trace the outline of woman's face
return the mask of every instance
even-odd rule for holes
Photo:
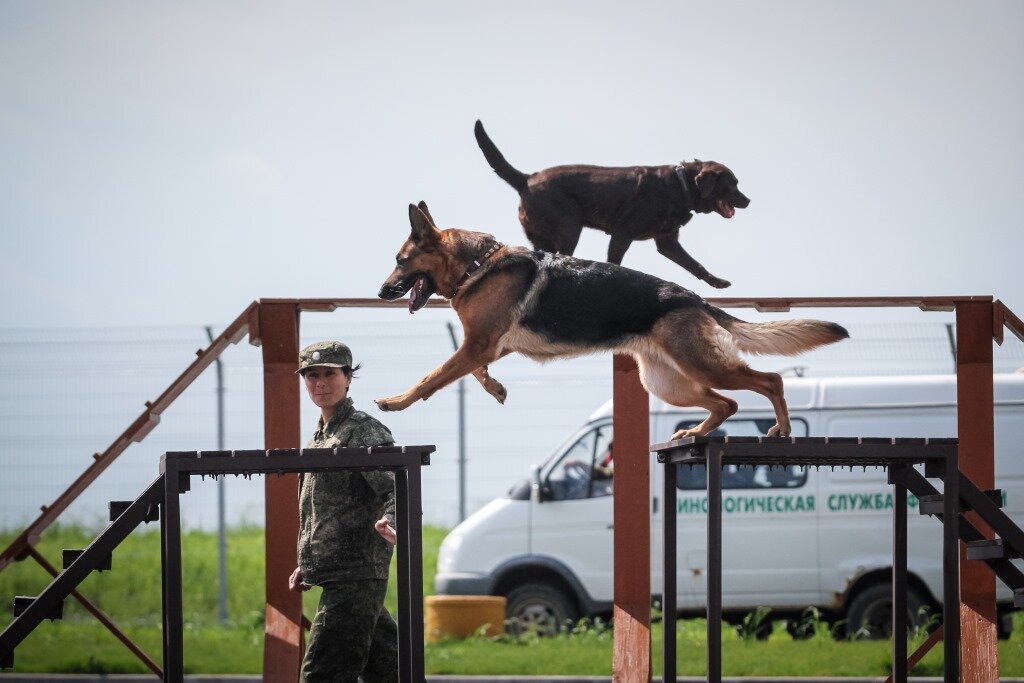
[[[347,374],[338,368],[328,367],[314,367],[307,370],[304,375],[305,386],[313,403],[322,409],[333,408],[347,398],[348,390],[351,383],[351,375]]]

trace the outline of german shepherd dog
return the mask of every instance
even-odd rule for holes
[[[790,320],[761,323],[746,323],[715,307],[683,287],[625,267],[503,245],[490,234],[454,229],[438,230],[425,203],[409,206],[411,233],[396,255],[397,266],[380,288],[379,297],[392,301],[411,291],[408,310],[415,313],[435,291],[449,300],[464,328],[464,341],[451,358],[399,396],[375,400],[382,411],[400,411],[469,373],[503,404],[506,396],[505,387],[488,375],[487,365],[514,351],[539,361],[605,351],[624,353],[635,357],[645,389],[675,406],[698,406],[709,410],[709,416],[694,428],[677,431],[671,438],[706,435],[737,411],[737,402],[714,389],[746,389],[762,394],[772,402],[778,422],[768,431],[769,436],[789,436],[791,428],[780,374],[752,370],[737,352],[791,355],[848,337],[847,331],[835,323],[813,320]]]
[[[727,219],[733,217],[737,208],[746,208],[751,201],[738,189],[738,180],[731,170],[719,162],[697,160],[676,165],[623,167],[619,168],[584,165],[557,166],[528,175],[510,165],[487,135],[481,123],[476,121],[475,132],[477,142],[492,169],[520,194],[519,220],[534,248],[569,255],[574,253],[584,227],[596,228],[611,236],[607,261],[619,265],[632,241],[654,239],[658,252],[684,268],[696,277],[717,288],[729,287],[730,282],[711,274],[680,245],[679,230],[688,223],[694,214],[716,212]]]

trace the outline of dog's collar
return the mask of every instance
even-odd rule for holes
[[[686,174],[684,164],[680,163],[673,168],[680,182],[686,203],[686,210],[691,211],[695,210],[696,205],[694,201],[690,184]]]
[[[473,273],[477,270],[497,251],[504,246],[501,242],[497,242],[486,252],[480,257],[474,260],[469,266],[456,285],[456,294],[459,289]]]

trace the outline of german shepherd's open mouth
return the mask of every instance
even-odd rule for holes
[[[432,278],[426,272],[416,272],[404,278],[398,283],[394,285],[384,285],[379,292],[379,297],[389,301],[396,300],[408,292],[410,293],[408,305],[409,312],[413,313],[423,307],[436,291],[436,286]]]

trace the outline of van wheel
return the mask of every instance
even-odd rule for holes
[[[580,617],[579,612],[574,603],[564,592],[547,583],[528,583],[511,590],[507,595],[506,614],[510,630],[513,634],[534,633],[541,636],[549,636],[557,634],[566,623],[575,623]]]
[[[849,604],[847,611],[847,620],[846,629],[847,637],[855,638],[879,639],[890,638],[892,629],[892,604],[890,584],[874,584],[859,592]],[[928,601],[911,586],[907,588],[907,623],[911,628],[927,626],[929,621],[928,614],[923,614],[921,608],[929,605]]]

